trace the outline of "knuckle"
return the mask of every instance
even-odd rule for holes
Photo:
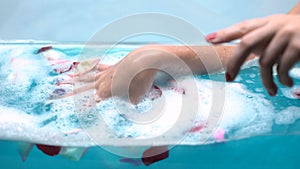
[[[242,37],[244,38],[241,38],[239,45],[241,48],[246,49],[252,48],[253,44],[251,41],[246,38]]]
[[[292,41],[290,44],[290,48],[294,50],[295,51],[300,51],[300,40],[298,41]]]
[[[288,75],[288,71],[284,68],[281,68],[284,66],[280,66],[280,67],[277,71],[278,74],[281,79]]]
[[[288,26],[284,26],[281,31],[282,32],[280,32],[282,36],[291,36],[295,31],[295,29],[293,25],[286,25]]]
[[[263,57],[263,59],[262,57],[259,61],[260,66],[263,67],[271,67],[273,64],[271,61]]]
[[[238,27],[239,29],[238,30],[240,34],[244,34],[248,32],[249,30],[249,21],[246,21],[239,23]]]

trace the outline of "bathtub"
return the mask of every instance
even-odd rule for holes
[[[245,66],[236,81],[231,84],[224,84],[229,87],[229,91],[235,91],[234,101],[238,103],[247,103],[244,99],[249,99],[252,106],[245,106],[235,112],[243,112],[247,115],[233,114],[244,121],[237,121],[233,124],[227,119],[225,124],[231,128],[225,131],[225,139],[221,141],[208,139],[200,143],[192,139],[185,142],[168,143],[164,141],[164,145],[169,145],[168,158],[147,166],[141,161],[141,157],[129,158],[114,152],[114,148],[135,148],[144,150],[151,145],[126,145],[124,141],[122,146],[107,142],[107,146],[99,145],[89,140],[89,145],[82,140],[74,143],[88,149],[80,159],[71,160],[61,155],[52,157],[45,154],[34,145],[24,161],[20,148],[20,143],[27,145],[31,143],[46,142],[42,139],[47,138],[47,129],[38,135],[36,130],[33,138],[29,136],[33,131],[27,130],[18,130],[15,124],[22,125],[16,120],[22,120],[23,116],[14,116],[10,114],[15,123],[6,125],[1,124],[4,120],[8,118],[7,111],[0,112],[1,139],[0,144],[0,156],[1,168],[28,168],[32,169],[39,168],[153,168],[234,168],[261,168],[280,169],[284,168],[297,169],[300,165],[298,152],[300,148],[299,143],[300,139],[298,135],[300,130],[299,115],[300,104],[298,96],[293,94],[293,90],[298,92],[300,83],[299,72],[299,66],[292,72],[296,83],[295,87],[291,89],[280,85],[277,98],[268,96],[261,83],[256,60]],[[288,1],[257,0],[249,2],[244,1],[238,2],[232,0],[225,3],[221,3],[215,0],[209,1],[202,1],[192,0],[187,2],[179,1],[113,1],[104,1],[98,2],[91,0],[83,2],[75,1],[24,1],[15,0],[7,2],[0,2],[2,8],[0,18],[1,23],[0,30],[0,63],[10,63],[13,57],[32,57],[38,60],[44,55],[36,55],[40,49],[51,46],[49,52],[53,50],[55,55],[76,59],[80,54],[87,41],[91,40],[95,34],[118,19],[138,14],[151,13],[169,15],[184,21],[200,31],[199,39],[204,40],[204,35],[246,19],[265,16],[277,13],[287,13],[297,1]],[[154,43],[168,44],[175,41],[161,36],[141,37],[143,38],[130,39],[120,46],[113,48],[109,45],[103,45],[92,51],[87,51],[87,55],[95,57],[107,54],[114,57],[112,63],[117,62],[132,50],[145,44]],[[206,82],[217,82],[224,83],[224,72],[219,72],[215,74],[196,76]],[[1,81],[2,93],[5,89],[3,79],[14,79],[13,75],[9,77],[6,67],[0,64],[1,74]],[[9,103],[9,94],[6,99],[2,94],[0,98],[0,108],[18,106],[15,102]],[[108,33],[105,40],[101,39],[101,43],[110,43],[115,40]],[[43,122],[47,124],[53,124],[58,118],[47,118]],[[63,144],[54,140],[48,142],[58,145]],[[30,102],[30,97],[21,100]],[[170,30],[172,26],[168,25],[166,30]],[[40,108],[37,103],[37,113]],[[41,71],[40,78],[44,75]],[[36,67],[29,64],[28,67]],[[65,144],[71,144],[67,140]],[[256,109],[251,109],[255,105]],[[260,120],[254,123],[256,119]]]
[[[40,103],[48,99],[37,95],[33,91],[43,91],[47,94],[47,90],[41,89],[35,86],[42,86],[47,84],[37,79],[49,76],[50,80],[45,80],[50,84],[54,84],[53,80],[58,74],[53,73],[53,67],[46,64],[44,57],[52,56],[77,60],[82,56],[88,57],[105,55],[109,63],[115,63],[124,57],[132,50],[144,44],[121,44],[114,46],[102,45],[85,50],[85,44],[72,44],[34,41],[36,42],[6,42],[1,45],[1,78],[7,81],[2,83],[1,110],[2,119],[0,125],[2,131],[0,135],[2,139],[1,146],[0,160],[4,168],[88,168],[172,168],[283,168],[298,168],[298,162],[299,122],[300,115],[299,96],[292,93],[299,91],[299,67],[297,66],[290,72],[295,81],[295,86],[291,89],[280,85],[277,97],[270,97],[264,89],[260,81],[257,59],[249,62],[244,67],[234,83],[224,83],[224,71],[208,75],[195,75],[201,84],[205,97],[204,106],[209,105],[206,100],[213,99],[207,91],[213,90],[209,86],[210,82],[225,84],[224,90],[228,91],[223,115],[217,126],[226,132],[223,140],[208,138],[204,141],[198,139],[199,135],[188,135],[178,140],[166,136],[167,139],[148,142],[123,142],[122,138],[135,137],[136,132],[128,132],[126,125],[122,124],[123,127],[114,126],[118,132],[120,140],[114,141],[95,142],[86,139],[80,140],[83,136],[66,137],[67,134],[63,135],[67,139],[61,139],[51,133],[53,128],[57,127],[63,131],[73,127],[79,122],[65,122],[64,118],[73,116],[68,109],[60,109],[54,119],[53,116],[54,111],[45,110],[45,103]],[[31,67],[22,69],[22,71],[37,72],[36,75],[30,76],[29,79],[35,79],[35,84],[31,81],[26,90],[32,99],[18,94],[21,90],[14,89],[16,93],[10,93],[5,97],[7,91],[12,92],[13,84],[6,82],[11,80],[12,69],[7,65],[12,65],[21,58],[25,59],[38,60],[40,72],[33,71],[34,65],[24,65]],[[84,147],[87,151],[78,159],[74,160],[62,155],[52,157],[46,155],[34,145],[25,159],[20,150],[20,143],[40,143],[76,147]],[[156,145],[168,145],[168,158],[147,166],[141,161],[141,157],[137,156],[132,157],[124,155],[117,150],[126,151],[134,149],[145,151],[146,147]],[[14,108],[21,111],[16,113],[6,108]],[[38,118],[38,120],[27,119],[27,115]],[[199,108],[199,113],[203,114],[206,109]],[[145,128],[146,133],[153,131]],[[30,123],[39,125],[32,127]],[[108,123],[113,123],[116,118]]]

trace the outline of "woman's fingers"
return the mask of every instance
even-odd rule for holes
[[[58,86],[67,84],[70,85],[74,85],[75,83],[82,82],[92,82],[96,80],[101,74],[101,72],[96,74],[95,73],[91,73],[86,75],[82,75],[68,80],[64,80],[60,82],[57,82],[56,85],[58,85]]]
[[[112,65],[100,64],[99,63],[96,67],[97,70],[99,71],[103,71],[111,67],[112,67]]]
[[[286,33],[278,32],[273,38],[263,53],[263,54],[260,59],[261,66],[270,67],[271,67],[277,62],[279,62],[281,56],[285,50],[289,42],[290,38],[290,36],[285,34]]]
[[[99,102],[107,98],[111,97],[111,90],[108,90],[106,86],[103,84],[99,84],[97,90],[95,97],[95,101],[98,102]]]
[[[278,32],[271,41],[263,54],[260,59],[261,73],[261,78],[263,83],[269,94],[269,95],[274,96],[276,95],[278,89],[273,79],[273,66],[275,63],[280,61],[280,58],[283,52],[286,48],[289,41],[289,36],[288,36],[281,32]]]
[[[274,96],[277,94],[277,90],[278,90],[273,78],[273,65],[277,62],[279,62],[281,56],[287,45],[289,40],[289,36],[282,34],[284,33],[278,32],[273,38],[265,50],[260,57],[260,64],[261,76],[262,82],[269,94],[269,95]]]
[[[98,102],[105,99],[109,97],[111,97],[111,86],[109,86],[109,78],[108,73],[109,75],[110,71],[105,71],[108,68],[112,66],[106,66],[104,71],[104,66],[103,68],[102,66],[103,71],[97,73],[93,72],[89,72],[88,74],[82,75],[81,75],[70,80],[63,81],[56,85],[71,84],[75,87],[74,88],[73,91],[62,96],[57,97],[51,99],[60,99],[76,95],[80,93],[85,92],[89,90],[95,89],[97,90],[94,98],[92,99]]]
[[[67,84],[70,85],[74,83],[74,80],[72,79],[70,80],[65,80],[55,83],[57,84],[54,84],[58,86]]]
[[[76,82],[92,82],[96,81],[96,79],[102,74],[100,73],[95,74],[97,73],[89,73],[91,74],[82,75],[75,79]]]
[[[243,37],[233,53],[233,54],[228,63],[227,68],[226,77],[227,81],[231,81],[235,78],[244,62],[249,55],[251,53],[261,46],[262,45],[266,44],[272,37],[274,33],[267,27],[263,27],[261,28],[256,30],[252,32],[251,32]]]
[[[247,56],[251,53],[254,53],[260,55],[260,66],[262,82],[270,95],[274,96],[278,90],[273,78],[273,67],[275,63],[278,63],[277,71],[279,80],[282,84],[290,87],[293,85],[293,81],[289,76],[289,71],[293,66],[297,62],[300,60],[300,35],[299,31],[300,25],[298,21],[300,19],[299,15],[274,15],[259,19],[249,20],[220,31],[214,34],[206,36],[208,41],[214,43],[218,43],[227,42],[236,39],[241,38],[241,40],[229,61],[227,66],[226,79],[231,82],[235,78]]]
[[[206,36],[206,40],[209,42],[214,43],[220,43],[227,42],[240,38],[245,35],[254,30],[261,27],[267,23],[268,19],[268,17],[264,17],[266,18],[261,18],[249,20],[239,23],[233,26],[229,27],[225,29],[212,34]]]
[[[100,60],[101,59],[94,59],[92,60],[88,60],[80,62],[77,66],[76,69],[77,72],[76,72],[75,76],[79,76],[87,74],[91,72],[95,69],[97,65]]]
[[[278,76],[280,83],[290,87],[293,85],[293,81],[289,75],[289,71],[293,66],[296,63],[300,60],[300,50],[298,45],[293,45],[293,43],[290,43],[283,54],[283,55],[280,61],[278,69]]]
[[[272,67],[260,66],[261,75],[261,79],[263,84],[267,90],[270,96],[275,96],[277,94],[277,90],[278,90],[273,78],[273,71]]]
[[[95,83],[92,83],[96,80],[95,79],[102,75],[98,74],[95,76],[96,75],[91,75],[86,77],[86,76],[83,77],[70,80],[66,80],[58,83],[55,85],[62,85],[67,84],[71,85],[70,84],[74,86],[72,91],[70,93],[66,93],[65,95],[53,98],[51,99],[60,99],[68,97],[73,96],[80,93],[93,89],[95,89]],[[82,85],[83,84],[77,84],[80,82],[89,82]],[[80,87],[77,86],[81,85],[80,86]]]
[[[93,83],[89,83],[87,84],[86,84],[83,86],[75,88],[70,92],[65,94],[61,96],[52,97],[51,100],[54,100],[61,99],[76,95],[83,92],[93,89],[95,89],[95,84]]]
[[[76,88],[73,89],[72,94],[73,95],[79,94],[80,93],[93,89],[95,89],[95,84],[93,83],[89,83],[87,84],[86,84],[83,86]]]
[[[96,69],[96,70],[100,71],[104,71],[109,68],[113,66],[110,65],[102,64],[96,64],[96,65],[80,73],[78,73],[74,76],[82,76],[88,74]]]

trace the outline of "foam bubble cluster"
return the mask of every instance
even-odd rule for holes
[[[300,118],[300,107],[292,106],[290,106],[285,109],[277,113],[275,117],[275,123],[280,125],[283,124],[291,124],[296,123],[294,122]]]

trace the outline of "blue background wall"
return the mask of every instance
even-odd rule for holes
[[[113,21],[122,17],[138,13],[149,12],[159,12],[174,15],[184,19],[194,25],[200,30],[206,34],[230,25],[242,20],[251,18],[264,16],[276,13],[284,13],[288,11],[297,3],[297,0],[253,0],[249,1],[237,0],[229,0],[225,1],[215,0],[153,0],[149,1],[145,0],[50,0],[28,0],[24,1],[20,0],[10,0],[8,1],[0,1],[0,39],[4,40],[27,39],[43,40],[62,41],[85,41],[98,30]]]

